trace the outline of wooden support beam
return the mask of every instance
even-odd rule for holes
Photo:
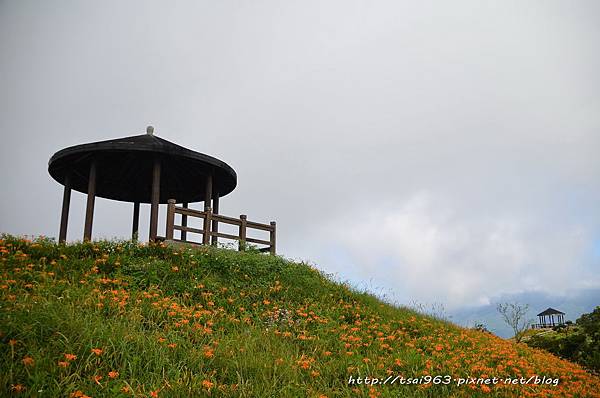
[[[243,251],[245,250],[246,242],[246,237],[247,219],[247,215],[240,215],[239,239],[238,249],[239,251]]]
[[[176,214],[187,215],[187,216],[203,218],[204,216],[204,212],[202,211],[192,209],[188,208],[178,207],[176,205],[175,212]]]
[[[233,240],[238,240],[240,236],[236,235],[229,234],[223,233],[213,232],[212,231],[211,236],[218,235],[216,236],[220,237]]]
[[[166,230],[165,234],[166,240],[173,240],[174,234],[174,226],[175,210],[175,206],[176,202],[175,199],[169,199],[168,202],[167,213],[166,226]]]
[[[188,218],[187,214],[182,214],[181,217],[181,226],[183,227],[187,227],[187,218]],[[187,237],[187,231],[185,230],[181,230],[180,233],[180,239],[183,241],[185,241]],[[188,202],[184,202],[182,205],[182,207],[187,209],[188,207]]]
[[[153,170],[152,188],[151,195],[151,209],[150,220],[149,241],[155,241],[157,236],[158,224],[159,207],[160,195],[160,188],[161,166],[160,159],[156,158],[154,161]]]
[[[68,221],[71,193],[71,179],[70,174],[65,175],[62,207],[60,226],[59,235],[59,243],[66,243]]]
[[[89,171],[88,182],[87,200],[86,209],[86,213],[84,231],[84,241],[91,241],[94,209],[95,202],[96,184],[96,161],[92,160]]]
[[[216,216],[213,212],[213,219],[217,219],[220,223],[224,223],[232,225],[239,226],[240,224],[240,219],[238,218],[229,217],[218,214]]]
[[[134,202],[133,212],[132,229],[132,240],[136,241],[138,240],[139,230],[139,219],[140,203],[138,202]]]
[[[213,179],[212,174],[207,174],[205,182],[205,189],[204,210],[206,214],[204,219],[204,223],[203,228],[205,232],[203,235],[203,244],[206,245],[210,244],[211,220],[211,212],[212,214],[211,204],[213,183]]]
[[[248,243],[255,243],[269,246],[268,248],[270,251],[270,240],[266,240],[254,238],[246,237],[245,240]]]
[[[275,256],[276,252],[276,222],[271,220],[270,224],[272,228],[270,232],[270,254]]]
[[[211,218],[212,212],[210,207],[206,207],[205,210],[205,215],[203,228],[204,230],[203,239],[202,243],[205,245],[209,245],[210,241],[211,225]]]
[[[212,205],[213,214],[219,214],[219,196],[218,192],[214,191],[213,196],[212,202],[213,206]],[[218,220],[214,219],[213,218],[212,225],[212,231],[218,233]],[[218,235],[212,235],[211,240],[212,245],[216,246],[218,242]]]
[[[211,203],[213,187],[212,188],[213,183],[213,179],[212,174],[208,174],[206,177],[205,184],[205,193],[204,208],[206,209],[211,207]]]
[[[196,228],[179,226],[178,225],[174,225],[174,230],[184,231],[192,233],[200,234],[204,234],[204,231],[205,230]],[[184,241],[180,239],[179,241]]]

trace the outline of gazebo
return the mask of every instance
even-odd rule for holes
[[[564,324],[564,315],[566,314],[558,310],[552,308],[548,308],[537,315],[540,322],[536,325],[539,328],[548,328]],[[557,317],[557,319],[554,318],[555,314]]]
[[[153,127],[149,126],[145,134],[73,146],[58,151],[49,159],[48,172],[58,182],[64,186],[59,236],[59,242],[66,242],[71,193],[73,189],[87,195],[87,201],[83,239],[89,241],[92,237],[95,198],[98,197],[133,203],[132,239],[138,235],[140,203],[151,204],[150,218],[149,241],[165,239],[158,236],[159,204],[168,204],[166,237],[173,238],[173,229],[181,230],[180,241],[186,242],[186,232],[203,233],[203,244],[210,240],[215,245],[219,236],[236,239],[230,235],[218,233],[218,222],[228,222],[219,218],[219,199],[233,191],[237,184],[237,173],[224,162],[215,158],[183,147],[156,136]],[[187,216],[203,218],[205,224],[202,230],[187,227]],[[188,209],[188,203],[204,201],[204,212]],[[173,221],[174,213],[181,214],[181,226],[175,226]],[[271,223],[273,235],[273,253],[275,224]],[[176,207],[174,203],[181,203],[182,207]],[[257,240],[265,245],[267,241]]]

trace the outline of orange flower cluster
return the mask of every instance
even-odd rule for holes
[[[561,360],[550,354],[485,333],[465,329],[424,317],[419,317],[408,311],[387,308],[384,304],[360,300],[349,294],[338,294],[333,288],[328,300],[315,301],[308,295],[302,302],[282,299],[288,285],[277,280],[257,291],[244,287],[213,287],[211,280],[192,281],[188,290],[169,296],[156,285],[146,289],[130,288],[125,279],[109,277],[102,269],[111,261],[108,255],[96,252],[93,266],[88,265],[84,276],[75,278],[76,286],[90,293],[84,305],[102,315],[136,314],[149,321],[157,320],[149,340],[164,357],[180,357],[187,352],[210,371],[200,376],[204,395],[219,395],[225,384],[213,367],[254,353],[256,349],[242,341],[236,347],[221,337],[244,327],[273,340],[273,347],[293,347],[293,355],[278,350],[265,362],[277,371],[321,387],[306,393],[311,396],[343,395],[374,396],[386,395],[383,386],[348,386],[348,391],[325,391],[334,376],[339,383],[340,372],[348,375],[369,374],[416,376],[445,374],[455,377],[487,378],[528,377],[537,375],[561,379],[559,385],[485,385],[449,386],[444,396],[461,396],[478,395],[528,397],[586,397],[600,391],[600,379],[572,363]],[[37,269],[30,255],[5,244],[0,239],[0,260],[10,258],[12,268],[0,274],[0,298],[3,308],[13,309],[22,298],[32,296],[43,282],[50,285],[60,282],[62,265],[68,258],[56,257]],[[105,347],[71,348],[86,362],[95,364],[85,376],[89,384],[100,390],[111,383],[125,383],[119,371],[126,372],[110,361],[114,356],[106,342],[96,342]],[[9,337],[1,339],[8,342],[5,352],[15,353],[16,363],[23,373],[37,371],[42,362],[36,351],[26,351],[26,342]],[[169,387],[166,380],[162,388],[116,384],[115,391],[155,397]],[[59,368],[68,368],[79,356],[65,352],[57,359]],[[165,268],[171,278],[181,277],[188,270],[179,263]],[[10,388],[14,393],[26,391],[24,379],[16,379]],[[436,396],[433,386],[424,384],[418,394]],[[54,369],[64,377],[80,366],[71,366],[68,370]],[[87,397],[79,390],[72,393],[71,397]]]

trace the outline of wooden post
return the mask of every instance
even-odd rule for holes
[[[276,252],[276,224],[275,220],[270,222],[271,227],[270,234],[270,254],[275,256]]]
[[[211,211],[212,187],[212,174],[208,174],[206,177],[205,186],[205,194],[204,207],[205,215],[203,229],[204,229],[203,240],[203,244],[206,245],[210,244],[211,217]]]
[[[205,245],[209,245],[210,241],[211,219],[212,212],[210,207],[205,207],[205,215],[203,229],[204,229],[203,240],[203,244]]]
[[[161,165],[160,161],[157,157],[154,161],[153,171],[151,204],[150,225],[149,237],[149,241],[155,241],[157,236],[158,226],[159,203],[160,199],[160,183]]]
[[[166,229],[165,236],[166,240],[173,240],[174,230],[175,207],[175,205],[176,201],[174,200],[176,199],[169,199],[168,202],[167,210]]]
[[[181,217],[181,226],[183,227],[187,227],[187,217],[189,217],[185,214],[182,214]],[[187,231],[182,230],[181,232],[180,230],[180,239],[183,241],[185,241],[187,237]],[[182,207],[187,209],[188,207],[188,202],[184,202],[182,205]]]
[[[208,174],[206,178],[205,185],[205,196],[204,205],[205,209],[211,207],[212,191],[212,183],[213,177],[212,179],[212,174]]]
[[[212,210],[213,208],[213,214],[219,214],[219,197],[218,192],[215,191],[213,195],[213,199],[212,201],[213,205]],[[214,232],[218,232],[218,221],[213,219],[212,224],[212,231]],[[211,241],[212,245],[216,246],[218,242],[218,237],[213,235]]]
[[[247,215],[240,215],[239,239],[238,251],[243,251],[245,250],[246,242],[246,237],[247,219]]]
[[[96,160],[91,160],[90,167],[88,179],[88,186],[87,199],[86,212],[84,232],[84,241],[91,241],[93,219],[94,207],[95,203],[96,181]]]
[[[68,220],[70,203],[71,193],[71,178],[69,173],[65,177],[64,184],[63,199],[61,217],[60,227],[59,234],[59,243],[66,243]]]
[[[133,212],[132,231],[132,240],[138,241],[139,227],[139,219],[140,203],[138,202],[134,202]]]

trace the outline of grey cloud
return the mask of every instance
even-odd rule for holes
[[[0,192],[0,230],[13,233],[57,235],[62,188],[45,171],[51,154],[65,146],[140,133],[151,123],[161,137],[226,160],[238,171],[239,187],[222,201],[222,212],[233,215],[244,213],[259,221],[277,220],[281,254],[310,260],[346,278],[367,278],[380,269],[374,282],[423,295],[422,299],[436,299],[425,273],[444,274],[451,283],[435,285],[447,300],[459,305],[485,299],[489,279],[500,268],[507,271],[493,291],[498,295],[532,288],[537,278],[526,270],[552,270],[558,277],[537,280],[553,289],[563,276],[571,288],[584,280],[597,285],[598,258],[589,255],[600,234],[600,160],[599,31],[597,2],[388,2],[176,2],[104,2],[100,3],[7,1],[0,3],[0,113],[2,188]],[[132,205],[98,200],[94,229],[95,237],[128,237]],[[76,193],[72,204],[69,238],[82,237],[84,197]],[[365,222],[375,239],[363,235]]]

